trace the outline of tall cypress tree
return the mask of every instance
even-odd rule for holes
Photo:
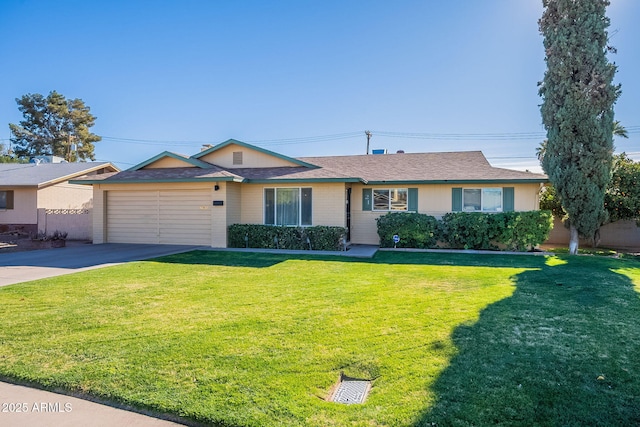
[[[612,83],[617,67],[608,61],[606,53],[615,49],[608,47],[608,35],[606,30],[610,22],[605,13],[610,0],[543,0],[544,11],[538,27],[544,37],[545,57],[547,68],[539,92],[543,100],[541,107],[542,120],[547,131],[547,143],[541,161],[543,169],[556,189],[563,207],[567,213],[571,232],[570,253],[577,253],[579,236],[591,238],[605,218],[604,203],[604,193],[610,178],[613,150],[614,104],[620,94],[620,86]]]

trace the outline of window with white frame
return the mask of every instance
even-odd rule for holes
[[[408,211],[408,188],[392,188],[390,189],[373,189],[373,211]]]
[[[269,225],[298,226],[312,225],[312,188],[264,188],[264,224]]]
[[[500,212],[503,210],[502,203],[503,199],[502,192],[502,188],[464,188],[462,194],[462,210],[468,212]]]

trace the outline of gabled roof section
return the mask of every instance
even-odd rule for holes
[[[253,150],[293,164],[298,166],[310,168],[318,168],[318,166],[295,158],[290,157],[256,146],[233,139],[230,139],[217,145],[192,156],[191,159],[199,159],[229,146],[234,145],[251,150]]]
[[[215,166],[206,169],[190,167],[186,168],[157,168],[134,170],[128,170],[117,173],[110,174],[106,174],[75,180],[71,183],[80,184],[124,184],[147,183],[158,183],[211,182],[227,181],[238,182],[243,182],[245,178]]]
[[[132,171],[143,169],[163,159],[170,158],[177,160],[181,162],[185,163],[185,167],[210,168],[212,165],[192,157],[184,156],[176,153],[165,151],[127,170]]]
[[[409,153],[292,158],[239,141],[231,139],[192,156],[188,157],[166,151],[123,172],[97,175],[74,180],[73,183],[92,184],[106,183],[123,184],[159,182],[207,182],[226,181],[251,183],[361,182],[368,185],[393,185],[450,183],[463,184],[535,183],[549,182],[547,175],[493,167],[487,160],[481,151],[452,152]],[[244,156],[238,156],[250,161],[235,163],[237,151],[244,152]],[[147,167],[155,162],[164,162],[156,167]]]
[[[100,171],[108,172],[117,172],[120,170],[109,162],[84,162],[80,163],[50,163],[36,164],[32,163],[24,164],[16,164],[6,163],[0,164],[0,187],[31,187],[42,188],[72,179],[88,175],[101,176],[95,174]]]

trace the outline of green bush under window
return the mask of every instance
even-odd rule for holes
[[[550,211],[532,211],[530,212],[504,212],[500,213],[460,212],[448,213],[440,220],[428,215],[413,213],[390,213],[377,219],[378,232],[381,247],[426,248],[440,248],[481,249],[494,250],[501,249],[519,251],[531,250],[546,240],[553,225],[553,218]],[[393,235],[398,235],[400,240],[396,245],[393,240]]]
[[[335,251],[341,249],[341,242],[346,234],[346,229],[342,227],[323,226],[301,227],[294,227],[251,224],[235,224],[228,227],[228,246],[234,248],[254,248],[300,250],[322,250]]]
[[[414,213],[390,213],[377,218],[377,228],[381,247],[394,247],[393,235],[398,235],[401,240],[396,246],[425,249],[436,247],[436,244],[439,239],[441,234],[438,221],[435,217],[424,214]]]

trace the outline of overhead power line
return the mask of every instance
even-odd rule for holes
[[[493,141],[542,140],[547,137],[545,132],[509,132],[487,133],[428,133],[384,131],[372,131],[377,137],[390,138],[437,140],[472,141]],[[362,137],[362,130],[353,132],[290,138],[245,140],[249,143],[266,146],[277,145],[290,145],[334,141]],[[211,140],[186,140],[170,139],[166,140],[152,139],[129,138],[103,135],[102,139],[106,141],[120,142],[128,144],[165,146],[190,146],[208,144],[214,145],[220,142]],[[640,125],[626,126],[627,134],[640,134]],[[0,142],[8,142],[11,138],[0,138]]]
[[[546,137],[546,133],[542,132],[501,133],[414,133],[398,132],[374,131],[377,136],[397,138],[422,139],[443,140],[462,140],[466,141],[481,140],[541,140]]]
[[[542,140],[546,138],[546,132],[514,132],[492,133],[419,133],[384,131],[372,131],[377,137],[415,139],[471,141],[491,141]],[[344,133],[291,138],[246,140],[246,142],[258,145],[287,145],[304,144],[358,138],[362,136],[362,131]],[[216,141],[208,140],[153,140],[102,136],[103,140],[109,140],[135,144],[150,145],[189,145],[216,144]],[[640,133],[640,126],[630,126],[625,128],[630,135]]]
[[[258,140],[252,140],[246,141],[252,143],[257,143],[273,145],[304,143],[320,142],[325,141],[346,139],[356,137],[360,137],[362,134],[361,130],[356,132],[352,132],[308,137],[302,137],[282,139]]]
[[[137,164],[116,160],[97,159],[94,161],[102,162],[106,162],[115,163],[131,166],[133,166]]]

